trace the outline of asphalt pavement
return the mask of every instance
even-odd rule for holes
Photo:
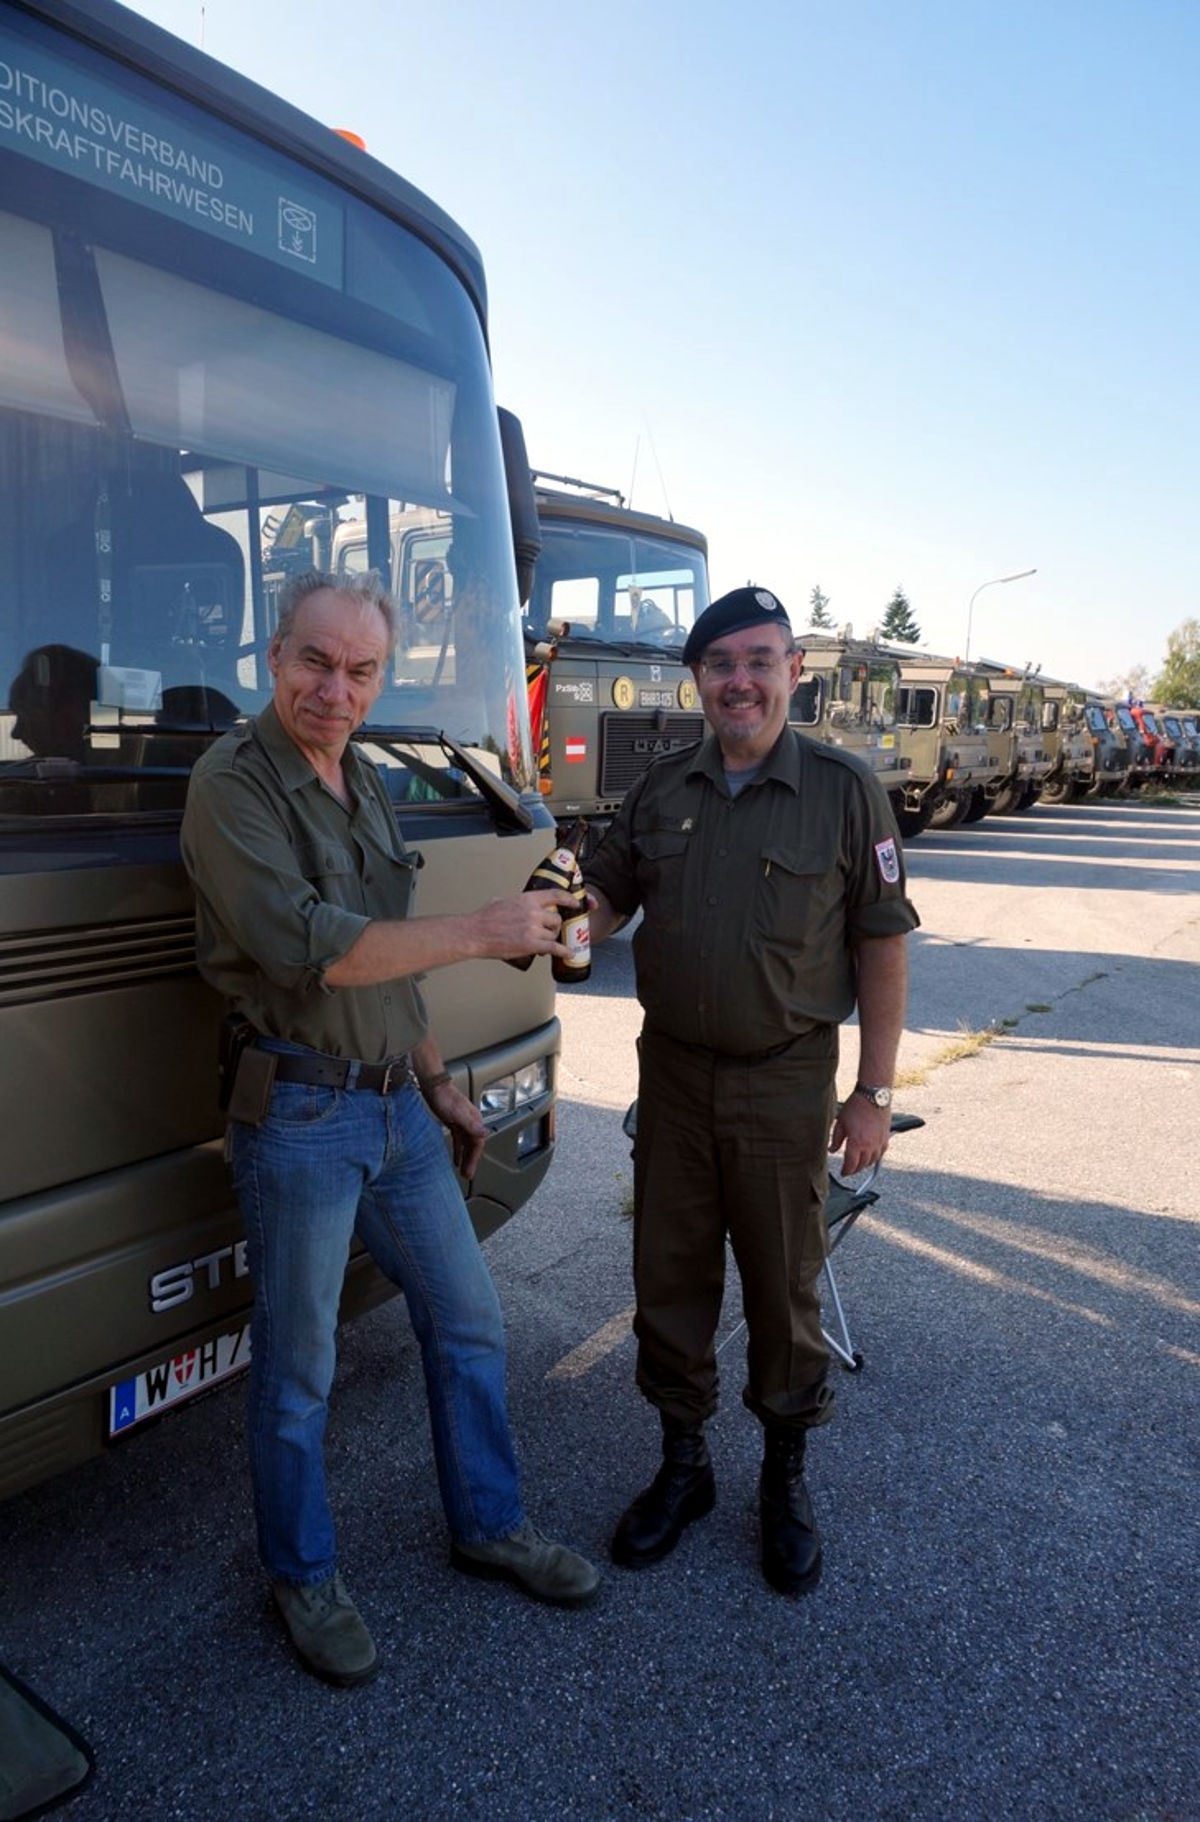
[[[823,1584],[801,1603],[776,1596],[759,1576],[754,1498],[759,1436],[739,1397],[742,1365],[736,1281],[722,1323],[723,1402],[712,1429],[719,1504],[662,1566],[635,1574],[606,1567],[599,1601],[580,1614],[543,1608],[451,1569],[433,1474],[417,1353],[399,1301],[344,1331],[328,1452],[346,1576],[375,1633],[384,1669],[361,1691],[331,1692],[299,1671],[268,1604],[255,1558],[241,1436],[242,1388],[229,1385],[0,1509],[0,1658],[76,1726],[97,1753],[97,1778],[70,1810],[82,1822],[292,1818],[593,1822],[1200,1822],[1197,1642],[1200,1134],[1200,808],[1089,803],[924,836],[906,850],[919,913],[899,1105],[927,1123],[893,1142],[880,1196],[834,1261],[863,1371],[838,1374],[838,1419],[811,1442],[809,1481],[827,1543]],[[619,1120],[634,1092],[632,958],[625,935],[598,950],[591,982],[559,996],[564,1032],[558,1160],[534,1202],[486,1247],[508,1319],[512,1409],[534,1521],[602,1560],[615,1517],[655,1467],[658,1425],[633,1388],[628,1149]],[[855,1038],[846,1033],[843,1081],[853,1080]]]

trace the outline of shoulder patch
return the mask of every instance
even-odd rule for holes
[[[874,849],[879,873],[885,883],[891,885],[898,883],[900,871],[898,854],[894,838],[890,837],[883,841],[876,843]]]

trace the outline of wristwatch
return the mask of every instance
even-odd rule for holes
[[[876,1107],[882,1109],[890,1108],[893,1098],[893,1090],[886,1086],[869,1086],[862,1083],[857,1083],[853,1092],[866,1098]]]

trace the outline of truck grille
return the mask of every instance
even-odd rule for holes
[[[659,712],[643,715],[611,713],[600,716],[601,752],[599,771],[599,796],[617,798],[624,794],[658,754],[699,741],[703,733],[703,716],[696,714]]]

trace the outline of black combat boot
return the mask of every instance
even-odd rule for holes
[[[674,1549],[687,1525],[709,1513],[715,1501],[715,1482],[707,1444],[701,1424],[685,1425],[663,1417],[663,1463],[651,1485],[636,1498],[620,1519],[611,1544],[612,1560],[622,1567],[637,1568],[659,1562]]]
[[[782,1594],[803,1595],[815,1588],[821,1575],[822,1549],[810,1499],[802,1477],[807,1433],[802,1429],[769,1425],[765,1430],[765,1451],[760,1483],[760,1506],[763,1574],[770,1585]]]

